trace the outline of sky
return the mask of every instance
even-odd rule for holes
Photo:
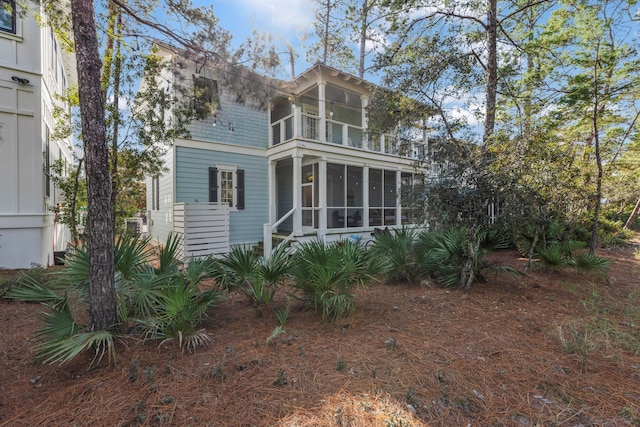
[[[231,33],[235,42],[240,43],[255,30],[271,34],[274,38],[274,43],[285,49],[286,43],[290,43],[295,49],[298,54],[295,65],[295,71],[297,75],[312,65],[305,61],[305,49],[302,41],[304,34],[310,32],[314,21],[316,3],[312,0],[199,0],[197,4],[213,5],[216,16],[219,20],[220,26]],[[452,114],[457,117],[464,116],[471,125],[478,125],[478,119],[474,113],[473,109],[463,108],[459,99],[451,103]],[[283,54],[281,58],[285,74],[289,68],[288,57]],[[373,76],[367,76],[370,80]]]
[[[231,33],[235,42],[240,43],[254,30],[271,34],[274,38],[274,43],[283,47],[283,52],[288,42],[293,46],[298,54],[296,62],[296,73],[303,71],[311,64],[306,64],[304,48],[301,42],[302,36],[310,31],[314,18],[315,13],[314,8],[316,3],[312,0],[200,0],[195,4],[202,4],[213,5],[214,11],[219,20],[220,26]],[[288,70],[288,58],[282,55],[283,67]]]

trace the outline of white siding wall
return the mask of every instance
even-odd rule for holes
[[[151,182],[151,178],[147,178],[147,208],[150,214],[147,217],[149,234],[153,239],[160,243],[164,243],[173,227],[174,182],[173,174],[168,172],[159,177],[159,209],[155,210],[151,209],[154,205],[152,200],[153,194]],[[163,160],[165,165],[172,170],[174,162],[174,148],[170,148],[165,155]]]
[[[58,202],[55,189],[51,186],[50,197],[46,197],[44,185],[43,158],[46,131],[45,122],[53,129],[52,113],[54,93],[61,91],[67,79],[62,77],[64,73],[62,53],[59,47],[55,56],[56,72],[45,64],[45,56],[53,61],[54,53],[46,52],[52,45],[44,40],[51,40],[50,29],[40,27],[33,16],[33,12],[28,12],[17,19],[17,35],[0,32],[0,183],[0,268],[28,268],[33,264],[47,265],[53,263],[54,243],[64,247],[66,242],[55,242],[53,234],[61,230],[54,230],[53,213],[48,209]],[[62,156],[71,163],[68,141],[57,142],[50,139],[50,163]],[[14,77],[26,80],[23,84],[15,81]]]

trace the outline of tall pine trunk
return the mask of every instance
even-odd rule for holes
[[[72,21],[75,41],[82,133],[85,155],[85,168],[87,176],[88,198],[88,238],[90,254],[89,293],[91,330],[95,331],[114,327],[117,322],[116,299],[114,280],[114,239],[108,149],[106,135],[104,103],[101,85],[101,63],[98,49],[93,0],[71,0]]]
[[[497,54],[497,0],[488,0],[488,6],[486,30],[487,34],[487,70],[486,105],[484,129],[483,142],[483,149],[486,149],[490,139],[493,134],[495,126],[496,105],[498,77]]]
[[[630,216],[625,224],[623,228],[626,229],[630,229],[635,220],[635,219],[640,211],[640,198],[639,198]]]

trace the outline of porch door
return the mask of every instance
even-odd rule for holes
[[[318,163],[311,164],[302,166],[302,221],[303,231],[312,231],[318,228],[319,220],[319,190],[317,182],[318,172]]]

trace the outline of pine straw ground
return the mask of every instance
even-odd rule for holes
[[[32,333],[37,322],[39,305],[0,301],[0,426],[483,426],[640,426],[640,257],[630,249],[600,252],[617,259],[610,269],[610,285],[594,277],[568,269],[560,272],[531,271],[528,276],[492,275],[466,293],[428,285],[379,284],[358,293],[354,316],[334,323],[321,322],[319,315],[294,302],[283,333],[267,344],[266,340],[278,324],[271,308],[256,308],[238,295],[232,295],[211,312],[205,325],[215,344],[194,354],[183,354],[172,344],[142,343],[131,338],[119,343],[117,364],[87,370],[86,358],[63,366],[43,366],[34,359]],[[524,263],[513,251],[492,255],[492,259],[521,269]],[[284,308],[286,295],[279,295],[274,307]]]

